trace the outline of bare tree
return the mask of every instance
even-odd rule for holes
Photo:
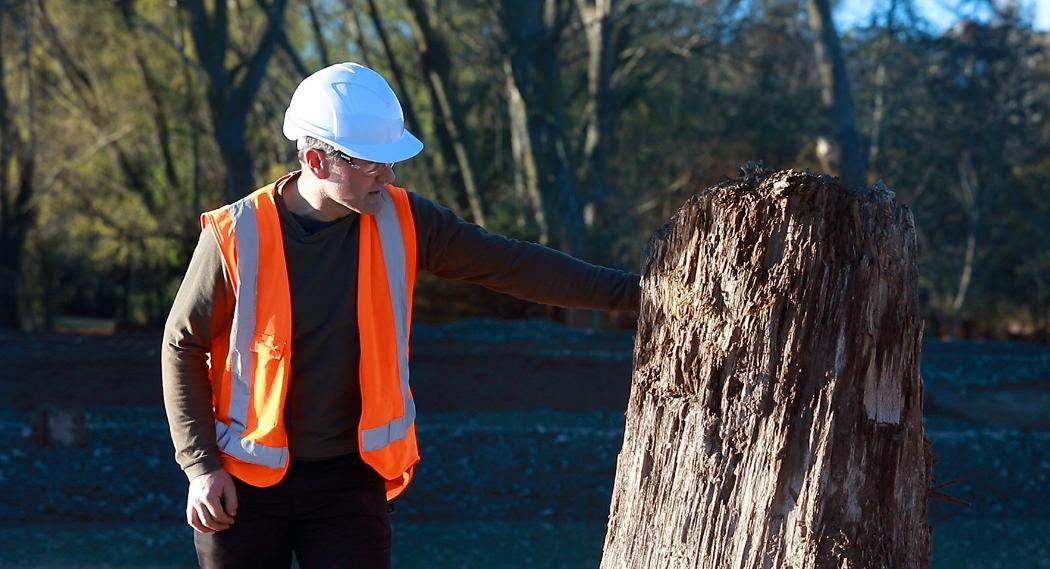
[[[179,5],[189,15],[189,23],[197,57],[207,79],[207,99],[214,136],[225,166],[225,199],[232,201],[238,199],[254,189],[253,163],[246,139],[247,118],[253,101],[261,86],[270,59],[281,38],[287,0],[256,0],[266,16],[266,25],[255,48],[231,67],[226,66],[231,50],[231,34],[227,2],[214,2],[210,11],[202,0],[179,0]]]
[[[534,154],[540,190],[544,198],[547,219],[551,220],[560,248],[571,254],[581,255],[583,246],[583,221],[577,195],[577,186],[565,136],[567,117],[565,98],[561,86],[558,59],[559,36],[566,23],[567,14],[560,0],[546,0],[542,2],[517,2],[513,0],[503,0],[499,5],[498,13],[509,59],[511,75],[522,102],[527,119],[530,144]]]
[[[379,9],[375,0],[366,0],[370,19],[380,43],[382,53],[394,79],[404,111],[408,129],[421,136],[424,132],[415,101],[411,94],[405,74],[395,52],[392,42],[380,16]],[[443,164],[434,153],[424,152],[421,157],[425,178],[445,177]],[[357,43],[363,54],[369,51],[361,29],[357,11],[353,0],[345,0],[346,10],[352,13],[355,24],[353,27],[358,33]],[[437,184],[435,190],[448,204],[456,204],[455,195],[445,192],[443,184]]]
[[[132,40],[128,44],[143,85],[152,106],[151,117],[163,161],[165,178],[170,188],[178,188],[182,186],[175,162],[170,124],[168,116],[167,106],[164,102],[161,82],[150,68],[147,57],[142,48],[142,43],[131,1],[122,0],[118,5],[125,28]]]
[[[419,54],[426,86],[430,97],[435,130],[446,161],[451,162],[454,179],[466,198],[473,221],[481,225],[485,225],[483,201],[475,181],[474,171],[464,133],[464,122],[460,106],[454,97],[455,90],[452,80],[451,56],[446,38],[432,25],[433,15],[424,0],[407,0],[411,16],[410,21]]]
[[[106,106],[104,98],[105,89],[100,87],[97,79],[76,55],[67,38],[62,37],[60,26],[52,19],[46,0],[35,0],[39,22],[48,53],[55,63],[69,93],[90,126],[96,130],[100,138],[105,138],[114,130],[113,117]],[[157,195],[147,182],[145,169],[141,161],[131,154],[119,138],[115,137],[107,147],[114,152],[117,165],[123,177],[126,188],[140,197],[149,211],[158,212]]]

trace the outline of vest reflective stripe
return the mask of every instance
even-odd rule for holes
[[[414,404],[411,399],[407,399],[405,405],[406,412],[405,416],[395,419],[384,425],[363,431],[361,435],[364,451],[372,451],[380,449],[395,441],[403,439],[407,436],[409,428],[414,424],[415,416]]]
[[[235,295],[231,324],[212,339],[209,362],[209,374],[212,384],[216,437],[221,465],[232,475],[254,486],[269,486],[281,481],[290,463],[286,433],[283,422],[283,407],[290,378],[290,352],[287,348],[291,334],[290,294],[287,280],[272,275],[287,275],[274,185],[269,185],[232,204],[201,216],[202,227],[211,229],[222,254],[224,274]]]
[[[359,248],[358,315],[360,346],[362,413],[359,428],[359,448],[362,459],[386,479],[387,499],[395,498],[411,480],[414,465],[419,461],[414,422],[415,408],[409,384],[408,365],[412,302],[416,265],[416,237],[410,202],[406,190],[387,185],[383,206],[376,216],[362,215]]]
[[[219,420],[215,421],[218,447],[224,452],[244,462],[272,468],[284,468],[287,464],[289,456],[287,447],[270,447],[249,439],[243,439],[244,430],[242,425],[233,424],[228,425]]]
[[[259,264],[259,236],[255,210],[250,200],[243,199],[229,206],[237,255],[236,279],[241,285],[237,294],[231,330],[230,349],[232,380],[230,387],[230,399],[226,414],[231,422],[228,426],[221,421],[215,421],[218,446],[224,452],[242,461],[272,468],[283,468],[287,463],[289,456],[287,447],[270,447],[253,440],[243,438],[248,422],[252,378],[256,362],[252,342],[255,335],[257,284]]]
[[[406,437],[410,426],[414,423],[416,414],[414,404],[409,391],[408,339],[409,319],[409,310],[407,302],[407,286],[405,248],[395,203],[389,193],[383,193],[384,205],[375,217],[381,243],[395,326],[397,365],[404,415],[396,418],[383,425],[362,430],[361,435],[362,450],[367,452],[383,448],[392,442]]]

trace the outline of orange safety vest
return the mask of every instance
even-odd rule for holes
[[[225,276],[236,297],[232,326],[212,340],[209,362],[218,445],[222,467],[245,483],[262,487],[274,485],[284,477],[290,461],[284,418],[284,406],[291,374],[292,317],[289,285],[279,216],[275,201],[278,197],[276,189],[290,174],[234,203],[201,216],[202,228],[211,228],[221,249]],[[388,501],[405,489],[419,458],[415,433],[415,408],[409,384],[408,347],[416,263],[415,227],[406,190],[388,184],[378,215],[361,215],[358,278],[358,322],[360,341],[360,383],[362,410],[358,431],[358,447],[361,458],[386,480]]]

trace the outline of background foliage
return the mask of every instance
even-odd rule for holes
[[[409,125],[429,146],[421,157],[398,167],[399,182],[498,232],[545,243],[597,262],[636,268],[645,240],[692,193],[735,174],[738,165],[759,160],[770,168],[806,168],[886,183],[915,214],[921,247],[921,285],[928,334],[977,337],[1050,337],[1050,128],[1047,113],[1050,41],[1013,2],[974,0],[984,16],[940,33],[919,17],[910,0],[889,0],[868,25],[822,36],[820,14],[828,0],[501,0],[0,0],[0,324],[43,330],[70,316],[112,319],[122,328],[162,323],[198,236],[198,212],[222,205],[294,167],[294,146],[279,133],[284,109],[299,79],[328,63],[354,59],[378,69],[401,95]],[[424,317],[534,314],[541,309],[487,295],[465,304],[443,284],[425,281],[418,302]]]

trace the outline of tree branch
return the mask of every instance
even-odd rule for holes
[[[282,31],[278,38],[278,45],[301,78],[304,78],[311,73],[291,44],[286,34]]]
[[[250,101],[260,86],[265,75],[267,64],[274,51],[280,37],[283,33],[282,26],[284,13],[288,0],[275,0],[267,7],[263,0],[257,0],[260,6],[266,8],[266,15],[268,24],[254,54],[248,63],[244,78],[233,89],[229,102],[235,108],[246,109]]]
[[[331,63],[327,43],[324,37],[321,22],[316,5],[313,0],[304,0],[307,8],[309,19],[315,35],[317,45],[321,59],[322,66],[327,68]]]
[[[117,0],[118,7],[121,11],[124,18],[128,20],[130,26],[135,29],[147,32],[154,38],[158,40],[172,50],[181,61],[184,64],[191,66],[197,74],[203,71],[200,63],[186,56],[183,47],[173,40],[169,35],[159,28],[154,23],[143,17],[133,10],[132,0]]]

